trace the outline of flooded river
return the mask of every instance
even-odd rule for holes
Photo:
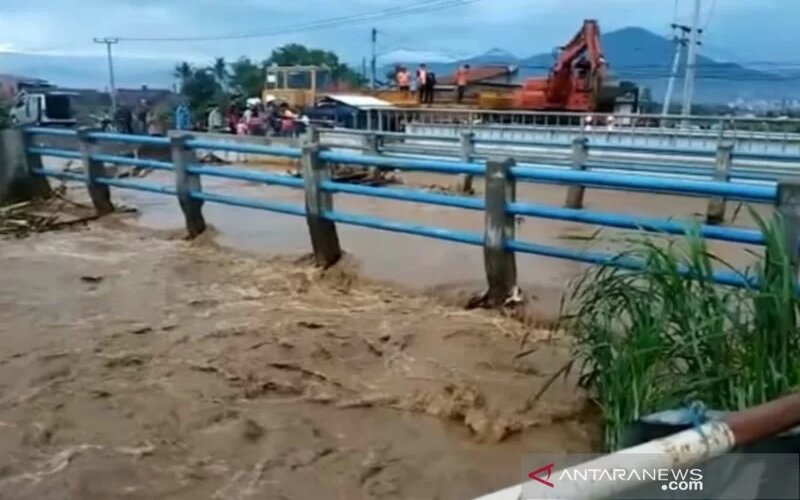
[[[414,288],[483,288],[484,274],[481,248],[415,236],[339,224],[338,228],[343,248],[355,257],[366,276]],[[310,246],[305,220],[298,217],[223,205],[207,203],[204,208],[207,221],[214,227],[222,244],[260,253],[289,254],[309,252]],[[483,227],[483,213],[421,204],[337,194],[335,200],[336,208],[350,213],[375,215],[383,219],[417,223],[480,233]],[[552,220],[526,218],[518,223],[518,240],[562,247],[617,252],[626,246],[620,239],[635,237],[641,233]],[[594,189],[586,189],[586,208],[599,211],[687,220],[705,212],[706,199]],[[584,264],[538,256],[518,254],[518,279],[524,289],[539,297],[547,309],[555,307],[567,283],[587,268]],[[139,192],[114,190],[114,198],[141,209],[140,223],[148,227],[162,229],[181,229],[184,219],[174,198]],[[209,192],[231,194],[256,199],[303,204],[302,191],[226,179],[203,178],[203,189]],[[566,195],[566,187],[520,183],[516,199],[560,207]],[[710,245],[717,255],[738,266],[747,265],[753,258],[742,245],[715,242]],[[405,184],[447,186],[455,182],[454,177],[419,174],[402,174]],[[148,181],[171,184],[172,176],[167,172],[157,172],[148,177]],[[735,225],[752,226],[747,209],[740,207]],[[738,202],[729,202],[728,217],[737,209]],[[769,213],[769,207],[759,207],[759,211]],[[480,194],[483,187],[479,181],[476,186]],[[599,230],[598,237],[591,239]]]

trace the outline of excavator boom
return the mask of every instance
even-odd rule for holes
[[[598,106],[597,97],[605,80],[607,71],[607,63],[602,53],[600,41],[600,30],[596,20],[585,20],[581,29],[567,44],[560,49],[558,57],[546,79],[540,78],[529,79],[515,98],[516,107],[527,109],[585,111],[594,111]]]

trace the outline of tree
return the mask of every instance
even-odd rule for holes
[[[231,64],[230,87],[231,90],[246,97],[256,97],[261,95],[265,80],[265,65],[257,65],[247,57],[242,57]]]
[[[339,58],[334,52],[317,49],[310,49],[300,44],[288,44],[273,50],[270,57],[267,61],[268,64],[276,64],[280,66],[303,65],[327,66],[329,68],[333,81],[338,84],[346,84],[354,86],[360,86],[364,84],[364,79],[361,74],[355,71],[346,64],[340,62]]]
[[[188,79],[192,76],[193,68],[188,62],[184,61],[176,65],[173,74],[175,78],[179,80],[182,87]]]
[[[215,104],[219,96],[221,89],[214,76],[209,68],[195,68],[190,72],[189,76],[183,79],[181,86],[181,93],[186,96],[189,102],[189,107],[195,116],[202,115],[209,106]]]
[[[223,56],[215,58],[215,59],[211,69],[214,77],[220,87],[223,91],[227,90],[229,82],[229,75],[228,66]]]

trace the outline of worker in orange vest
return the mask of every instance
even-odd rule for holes
[[[467,83],[469,77],[470,67],[469,63],[460,67],[456,72],[455,78],[456,82],[456,93],[457,91],[456,99],[457,103],[462,104],[463,100]]]
[[[416,75],[417,79],[418,99],[420,103],[427,102],[427,69],[425,64],[420,64],[417,70]]]
[[[396,74],[396,82],[399,89],[402,92],[404,100],[408,98],[410,89],[410,77],[408,71],[404,66],[400,66]]]

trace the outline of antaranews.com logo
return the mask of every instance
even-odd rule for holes
[[[584,468],[578,467],[566,468],[554,473],[555,463],[550,463],[528,473],[529,478],[549,488],[556,488],[556,483],[571,482],[585,482],[596,483],[605,481],[641,483],[647,482],[660,485],[662,491],[690,491],[695,492],[703,490],[703,472],[701,468],[683,469],[677,469],[659,468],[655,469],[641,468],[626,469],[622,468]]]
[[[800,455],[792,453],[727,453],[709,460],[672,469],[670,456],[666,454],[650,454],[620,453],[611,455],[589,454],[563,454],[533,454],[524,456],[521,464],[522,490],[521,498],[525,500],[561,499],[574,500],[585,498],[612,498],[616,500],[693,500],[707,498],[722,500],[797,500],[800,496]]]

